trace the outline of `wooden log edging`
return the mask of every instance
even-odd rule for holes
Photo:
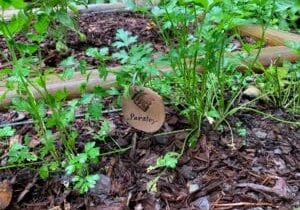
[[[106,13],[107,12],[120,12],[124,11],[129,10],[123,3],[104,3],[102,4],[89,4],[87,7],[83,6],[78,6],[77,8],[80,14],[81,13],[98,12]]]
[[[86,75],[81,75],[80,72],[76,72],[74,76],[68,80],[62,80],[56,76],[49,77],[47,84],[48,93],[53,94],[58,91],[66,89],[69,93],[68,97],[69,99],[79,97],[81,94],[80,89],[80,85],[86,81]],[[258,59],[261,64],[266,67],[272,64],[281,65],[284,60],[288,60],[294,62],[300,59],[300,57],[294,53],[291,49],[283,46],[271,47],[262,49]],[[107,89],[116,86],[116,79],[114,74],[110,73],[106,80],[99,79],[98,70],[89,70],[88,74],[90,74],[88,83],[87,84],[87,91],[92,92],[96,86],[99,86]],[[0,105],[0,109],[4,108],[11,103],[12,99],[19,94],[15,91],[9,91],[5,88],[5,84],[0,84],[0,96],[6,93],[6,98],[2,101]],[[158,70],[161,72],[167,72],[173,70],[168,66],[157,66]],[[34,96],[39,100],[42,96],[35,89],[31,89]],[[116,67],[108,70],[111,72],[115,71],[119,71],[122,67]],[[233,53],[227,56],[237,56]],[[256,55],[257,51],[253,51],[253,55]],[[244,69],[244,66],[241,66],[241,69]],[[247,62],[251,62],[251,60],[247,60]]]
[[[293,33],[288,32],[270,28],[268,28],[265,32],[265,34],[264,39],[266,43],[272,46],[283,46],[285,45],[287,41],[298,42],[296,43],[300,42],[300,35]],[[249,36],[259,41],[262,37],[263,29],[262,31],[262,26],[258,25],[244,25],[237,28],[240,35],[247,36]]]
[[[48,78],[47,83],[47,89],[50,94],[53,94],[58,91],[66,89],[68,92],[68,99],[79,97],[81,94],[80,89],[80,85],[86,82],[86,75],[83,75],[79,72],[75,72],[75,75],[71,79],[67,80],[63,80],[56,76],[52,76]],[[87,84],[87,92],[92,92],[95,86],[100,86],[104,88],[109,88],[114,86],[116,77],[112,74],[109,74],[106,80],[100,80],[97,70],[91,70],[87,73],[91,75]],[[12,99],[20,95],[14,90],[9,90],[1,83],[0,92],[0,96],[5,95],[5,99],[0,103],[0,109],[4,109],[8,105],[11,103]],[[42,97],[36,89],[30,88],[33,94],[36,99],[40,99]]]
[[[274,65],[280,66],[282,65],[284,61],[289,61],[293,63],[299,60],[300,59],[299,55],[298,55],[289,48],[284,46],[277,46],[273,47],[262,48],[261,53],[259,56],[259,62],[265,67],[267,67],[271,65],[272,64],[276,64]],[[256,50],[252,53],[257,54],[257,50]]]
[[[79,13],[99,12],[105,13],[110,12],[121,12],[129,10],[123,3],[100,3],[98,4],[90,4],[86,6],[79,6],[75,7],[77,8]],[[9,9],[5,11],[4,12],[3,17],[4,15],[4,20],[8,21],[9,20],[14,16],[12,15],[17,15],[20,10],[16,9]]]

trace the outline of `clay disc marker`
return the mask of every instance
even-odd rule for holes
[[[150,133],[154,132],[159,130],[163,124],[165,120],[165,110],[163,101],[160,95],[148,88],[141,87],[137,87],[133,86],[132,89],[132,95],[131,99],[123,97],[123,112],[125,120],[133,127],[139,130]]]

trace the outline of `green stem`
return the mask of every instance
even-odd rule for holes
[[[297,122],[290,121],[278,118],[273,116],[274,115],[268,114],[266,113],[252,108],[244,107],[243,110],[246,110],[254,112],[267,117],[268,118],[272,119],[279,122],[292,125],[300,126],[300,122],[297,121]]]
[[[23,168],[28,166],[37,165],[41,165],[47,162],[48,161],[37,161],[39,162],[26,163],[16,164],[4,166],[0,167],[0,170],[6,170],[12,168],[16,168],[23,167]]]
[[[123,148],[116,150],[104,153],[100,154],[100,156],[105,156],[113,154],[125,152],[130,149],[132,148],[132,146],[128,146],[130,147]]]

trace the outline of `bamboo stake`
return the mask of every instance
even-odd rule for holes
[[[266,43],[272,46],[281,46],[285,45],[287,41],[298,42],[300,42],[300,35],[284,31],[269,28],[269,29],[266,30],[264,38],[265,38]],[[238,28],[238,30],[241,35],[253,37],[253,38],[258,40],[261,39],[262,35],[262,26],[258,25],[243,25]]]

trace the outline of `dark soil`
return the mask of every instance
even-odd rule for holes
[[[79,30],[86,35],[86,40],[80,40],[78,35],[74,32],[68,32],[67,43],[69,50],[66,52],[60,52],[56,51],[56,45],[55,41],[49,38],[41,46],[44,62],[48,66],[56,67],[64,58],[72,55],[79,60],[83,59],[87,60],[89,64],[93,65],[98,64],[96,60],[85,55],[85,50],[90,47],[108,47],[111,53],[117,50],[110,45],[115,41],[116,30],[123,29],[132,33],[132,35],[137,35],[139,43],[145,42],[148,43],[152,43],[154,50],[164,51],[165,49],[152,21],[144,15],[131,12],[119,12],[99,13],[90,13],[84,13],[79,16]],[[8,52],[5,42],[2,37],[0,40],[0,49],[3,49],[4,54]],[[15,39],[22,42],[26,42],[26,38],[20,35]],[[115,61],[109,61],[108,65],[112,66],[118,63]],[[6,61],[0,57],[0,61],[3,65]]]
[[[93,167],[94,173],[100,174],[102,178],[98,185],[86,195],[82,196],[64,186],[71,179],[62,172],[45,181],[33,178],[36,172],[23,169],[17,169],[2,171],[0,175],[0,180],[9,179],[15,179],[13,186],[14,192],[10,209],[42,209],[57,208],[68,209],[69,204],[74,209],[144,209],[148,210],[157,209],[273,209],[290,209],[294,206],[299,206],[300,196],[299,186],[300,182],[300,129],[264,118],[250,113],[241,113],[230,118],[229,122],[235,135],[231,136],[229,127],[224,126],[224,132],[217,132],[205,121],[203,125],[202,135],[195,148],[187,148],[176,169],[164,171],[158,183],[156,194],[147,193],[146,187],[147,183],[161,173],[163,170],[155,170],[150,173],[146,172],[147,167],[154,164],[157,158],[169,151],[180,151],[187,132],[176,133],[165,136],[155,136],[136,131],[124,122],[121,113],[113,113],[105,116],[114,126],[111,136],[122,149],[131,145],[133,148],[123,153],[102,157],[100,164]],[[100,122],[87,122],[82,119],[76,119],[75,126],[80,134],[78,141],[78,148],[82,147],[100,127]],[[156,133],[175,131],[189,127],[171,108],[167,108],[167,119],[162,129]],[[17,127],[17,135],[33,135],[31,124]],[[99,143],[102,153],[118,147],[108,138],[105,143]],[[241,122],[248,134],[244,137],[240,137],[235,126],[235,122]],[[16,201],[18,197],[34,180],[34,182],[23,199],[18,204]],[[235,149],[230,146],[232,137],[235,145]],[[273,113],[279,113],[282,118],[283,113],[279,111]],[[8,116],[1,115],[2,120]],[[2,164],[6,162],[4,157]]]
[[[93,172],[101,175],[101,179],[95,188],[85,195],[80,195],[66,186],[71,180],[63,171],[54,174],[47,180],[41,180],[36,174],[36,170],[24,169],[10,169],[0,172],[0,180],[11,180],[13,184],[13,199],[8,209],[79,209],[108,210],[139,209],[150,210],[168,209],[172,210],[197,209],[201,210],[218,209],[250,209],[254,210],[291,209],[296,206],[300,206],[300,129],[289,125],[273,121],[264,117],[244,112],[229,118],[228,122],[231,127],[225,125],[222,132],[215,131],[207,121],[203,123],[202,134],[194,148],[187,148],[176,169],[172,170],[157,170],[147,173],[146,168],[155,163],[156,159],[169,151],[180,151],[187,133],[185,132],[171,134],[164,136],[159,134],[163,132],[173,132],[190,127],[172,108],[166,107],[167,119],[161,130],[155,134],[147,134],[137,131],[129,126],[122,118],[122,114],[118,112],[104,115],[111,122],[114,128],[111,133],[111,137],[104,142],[97,143],[103,153],[120,148],[132,147],[128,150],[119,154],[106,155],[102,157],[100,164],[93,166]],[[44,44],[45,55],[50,65],[55,66],[64,57],[72,54],[79,58],[85,57],[84,50],[90,46],[105,47],[112,43],[117,29],[123,28],[139,36],[139,42],[151,42],[157,50],[163,50],[163,46],[157,34],[153,29],[148,19],[142,15],[127,12],[112,14],[85,14],[80,17],[80,29],[88,35],[86,41],[79,41],[74,34],[70,34],[69,45],[72,49],[67,55],[61,55],[54,51],[54,44],[49,40]],[[82,148],[85,142],[90,141],[101,125],[101,122],[88,122],[83,119],[77,119],[74,125],[79,132],[78,149]],[[17,132],[14,137],[22,141],[27,133],[31,139],[35,139],[35,133],[31,123],[16,127]],[[0,113],[0,123],[28,120],[26,114],[11,112]],[[155,193],[147,193],[147,183],[162,173]],[[235,125],[238,121],[247,132],[245,137],[239,136]],[[280,118],[287,118],[292,117],[279,110],[273,110],[273,114]],[[0,165],[5,166],[8,157],[1,154]],[[6,144],[0,144],[0,149],[7,153]],[[17,201],[21,194],[25,194],[18,203]],[[230,145],[232,140],[235,148]],[[90,64],[96,63],[90,59]]]

